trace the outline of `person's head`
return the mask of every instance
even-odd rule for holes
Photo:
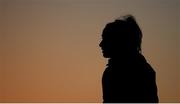
[[[110,58],[120,56],[127,54],[130,54],[136,52],[141,52],[141,45],[142,33],[140,29],[133,16],[129,15],[125,15],[127,16],[123,16],[123,18],[115,20],[116,21],[107,24],[104,29],[102,35],[102,40],[99,45],[102,49],[103,55],[105,58]]]

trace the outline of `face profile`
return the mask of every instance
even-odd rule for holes
[[[105,58],[110,58],[111,57],[113,53],[111,52],[113,52],[112,47],[108,41],[109,40],[107,40],[104,38],[103,38],[99,45],[101,47],[103,55]]]

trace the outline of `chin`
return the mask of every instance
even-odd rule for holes
[[[110,58],[110,55],[108,54],[103,53],[103,57],[106,58]]]

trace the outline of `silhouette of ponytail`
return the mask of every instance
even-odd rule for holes
[[[142,34],[141,30],[136,22],[134,17],[130,15],[128,15],[126,19],[126,20],[130,25],[132,30],[135,35],[136,41],[137,41],[136,44],[137,42],[137,47],[138,51],[142,52],[141,51],[141,44],[142,38]]]
[[[123,16],[116,20],[115,21],[114,23],[120,24],[119,25],[121,28],[121,25],[125,24],[127,25],[124,25],[125,29],[129,32],[131,33],[128,35],[132,35],[130,37],[134,38],[133,39],[133,41],[137,50],[137,51],[141,53],[141,47],[142,37],[142,33],[140,28],[137,23],[135,19],[132,15],[127,15]]]
[[[133,34],[134,32],[136,44],[137,45],[137,49],[140,53],[141,52],[141,48],[142,36],[142,32],[135,19],[132,15],[126,15],[125,17],[124,15],[124,20],[128,23],[132,31]]]

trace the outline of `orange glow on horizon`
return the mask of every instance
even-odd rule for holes
[[[102,95],[101,80],[102,74],[106,66],[107,60],[102,57],[101,51],[98,45],[101,40],[101,34],[102,30],[106,24],[122,15],[130,13],[136,17],[137,21],[141,28],[143,33],[143,38],[142,47],[143,53],[148,61],[156,71],[156,77],[160,102],[180,102],[180,77],[179,68],[179,33],[178,29],[179,24],[177,23],[179,15],[176,11],[179,11],[178,0],[159,2],[161,1],[141,0],[135,2],[131,0],[112,0],[110,1],[106,0],[102,1],[88,0],[87,1],[79,0],[76,2],[72,0],[13,0],[0,0],[0,18],[1,26],[0,35],[1,39],[0,44],[1,51],[0,76],[0,102],[102,102]]]

